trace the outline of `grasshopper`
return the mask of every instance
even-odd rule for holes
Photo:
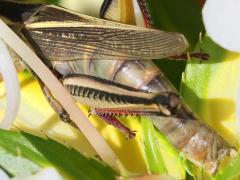
[[[175,147],[183,152],[187,158],[200,166],[203,166],[208,172],[213,173],[217,170],[219,160],[229,153],[231,148],[219,135],[205,125],[200,122],[182,102],[180,96],[163,74],[150,60],[168,57],[181,58],[185,56],[184,51],[188,46],[187,41],[183,35],[175,32],[168,32],[118,23],[92,17],[78,13],[59,7],[51,5],[31,4],[26,4],[8,1],[1,1],[0,6],[0,13],[17,34],[23,38],[27,44],[34,49],[37,54],[43,61],[54,73],[68,90],[72,97],[81,103],[90,106],[90,113],[98,116],[108,123],[118,128],[126,134],[130,138],[135,137],[135,132],[131,130],[123,124],[117,118],[118,115],[148,115],[157,128],[166,135],[168,139]],[[42,89],[53,109],[60,115],[61,119],[67,122],[72,122],[66,112],[51,94],[47,87],[39,80]],[[102,17],[107,17],[108,12],[114,9],[113,6],[118,6],[119,1],[110,1],[105,1],[101,10]],[[205,55],[198,54],[191,54],[204,59]],[[142,4],[141,8],[145,15],[148,13]]]

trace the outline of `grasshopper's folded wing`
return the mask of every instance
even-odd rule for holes
[[[139,58],[144,59],[155,59],[172,56],[183,52],[187,46],[187,42],[182,34],[167,32],[122,24],[99,19],[80,14],[61,8],[54,6],[43,6],[37,13],[25,22],[25,26],[23,30],[24,36],[32,43],[42,56],[53,61],[67,61],[83,59],[88,59],[99,60],[103,59],[116,60],[131,60]]]

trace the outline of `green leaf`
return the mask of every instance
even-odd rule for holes
[[[2,147],[0,147],[0,167],[4,169],[10,176],[25,177],[29,176],[36,173],[41,170],[41,167],[29,160],[23,157],[14,155],[8,152]]]
[[[156,117],[156,119],[155,120],[153,115],[150,120],[146,117],[142,117],[142,136],[146,161],[149,172],[161,174],[162,173],[166,173],[171,176],[177,179],[184,179],[186,174],[183,162],[178,152],[169,142],[166,138],[165,135],[161,134],[157,129],[155,129],[153,125],[155,121],[161,121],[161,117]]]
[[[185,168],[187,172],[186,180],[201,179],[208,180],[212,180],[213,178],[212,176],[205,171],[204,170],[204,169],[195,165],[184,157],[184,154],[182,157],[184,162]]]
[[[201,50],[209,54],[210,58],[206,61],[203,62],[191,61],[187,64],[182,80],[181,89],[181,93],[183,97],[193,110],[200,118],[223,136],[230,144],[235,145],[239,144],[239,119],[237,109],[239,105],[239,95],[240,84],[239,80],[240,72],[240,54],[228,51],[224,49],[215,43],[206,35],[205,38],[197,45],[196,49]],[[218,180],[229,179],[240,175],[239,171],[240,167],[240,159],[238,155],[236,159],[224,168],[224,160],[221,164],[221,169],[214,178]]]
[[[24,135],[26,134],[27,135],[26,133],[20,133],[2,130],[0,130],[0,139],[1,139],[0,143],[0,147],[4,149],[7,153],[17,156],[20,156],[24,158],[28,159],[42,167],[45,167],[50,165],[50,164],[41,154],[31,143],[31,142],[26,139]],[[37,139],[41,140],[46,141],[44,140],[39,138]]]
[[[220,180],[233,179],[240,176],[240,157],[239,155],[230,163],[229,164],[229,165],[222,170],[218,172],[214,178],[214,180]]]
[[[194,60],[189,62],[183,75],[181,87],[181,94],[193,111],[195,113],[204,121],[208,124],[214,129],[218,131],[221,135],[233,145],[237,145],[238,134],[238,126],[239,120],[237,114],[238,99],[239,93],[240,83],[239,79],[240,73],[240,54],[230,52],[222,48],[215,43],[207,36],[201,41],[195,49],[204,51],[210,55],[209,61],[199,62]]]
[[[43,168],[51,166],[55,167],[65,178],[70,179],[115,179],[116,173],[110,167],[106,166],[99,162],[94,159],[87,158],[75,150],[74,149],[70,149],[52,140],[48,139],[47,140],[25,133],[13,132],[4,130],[0,130],[0,147],[3,151],[0,151],[0,163],[7,159],[11,156],[11,163],[17,162],[20,156],[25,161],[28,160]],[[8,172],[18,175],[17,172],[28,163],[23,162],[16,166],[16,170],[10,170],[7,165],[4,169]],[[34,168],[33,167],[34,171],[38,168]]]
[[[182,1],[176,0],[150,0],[146,1],[147,6],[149,11],[151,15],[151,19],[155,28],[163,30],[168,31],[178,32],[184,34],[188,40],[190,45],[190,51],[192,51],[198,41],[200,32],[204,32],[204,27],[202,22],[201,13],[201,8],[199,4],[198,0],[186,0]],[[178,90],[180,88],[181,76],[185,68],[186,62],[167,61],[163,59],[156,62],[156,63],[166,75]]]
[[[152,174],[152,173],[157,174],[166,174],[167,172],[163,159],[161,154],[159,145],[157,141],[156,132],[153,126],[152,122],[145,118],[142,118],[142,124],[143,132],[142,136],[144,144],[145,157],[147,166],[148,172]]]
[[[48,0],[49,3],[57,5],[63,0]]]

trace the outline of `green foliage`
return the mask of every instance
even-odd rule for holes
[[[154,174],[163,174],[167,173],[166,167],[165,167],[160,150],[159,143],[158,145],[155,128],[153,126],[152,122],[147,119],[143,118],[142,119],[142,125],[143,131],[142,135],[144,146],[145,157],[148,170],[149,173]]]
[[[238,154],[237,158],[236,158],[230,163],[222,170],[218,172],[214,178],[214,180],[226,180],[226,179],[230,180],[236,178],[237,180],[240,176],[240,157]]]
[[[191,60],[193,61],[189,62],[183,75],[181,87],[181,93],[184,98],[190,106],[194,112],[198,114],[198,115],[202,112],[198,112],[200,111],[199,106],[202,102],[202,101],[203,100],[199,98],[205,96],[207,93],[211,80],[215,75],[222,65],[223,64],[219,63],[225,61],[225,57],[228,52],[219,46],[215,43],[207,36],[202,40],[202,42],[197,44],[196,50],[200,50],[210,55],[210,57],[207,61],[199,63],[199,61]]]
[[[189,42],[190,47],[188,51],[192,51],[198,41],[200,32],[204,32],[204,28],[201,17],[201,11],[198,0],[186,0],[182,1],[176,0],[148,0],[146,2],[149,10],[151,14],[151,18],[153,22],[154,27],[158,29],[169,31],[178,32],[184,34]],[[184,62],[174,61],[160,60],[156,62],[156,63],[171,81],[178,90],[180,86],[182,72],[184,71],[186,63]]]
[[[16,177],[22,171],[23,167],[29,167],[19,175],[26,175],[28,169],[32,174],[39,170],[40,166],[41,168],[52,166],[56,168],[59,172],[63,176],[68,179],[77,179],[75,178],[84,179],[114,179],[116,173],[110,167],[106,166],[99,162],[94,159],[88,158],[84,156],[75,150],[74,149],[70,149],[52,140],[48,139],[44,139],[25,133],[13,132],[4,130],[0,130],[0,164],[3,168],[7,172]],[[7,165],[12,163],[12,167]]]
[[[177,179],[185,179],[186,173],[184,166],[185,166],[183,161],[179,153],[169,142],[166,138],[165,136],[155,129],[153,125],[151,120],[154,122],[159,121],[157,120],[161,121],[161,117],[157,117],[154,121],[151,116],[151,119],[146,118],[147,117],[142,117],[142,131],[143,149],[145,154],[145,158],[148,170],[149,173],[158,174],[166,174],[171,176]]]
[[[62,1],[60,0],[49,0],[47,1],[51,4],[55,4],[56,5],[60,3]]]
[[[201,119],[217,131],[227,140],[232,144],[236,144],[238,138],[233,134],[237,128],[238,124],[235,114],[236,114],[237,98],[239,83],[238,78],[240,74],[239,70],[240,60],[240,55],[226,50],[221,47],[212,41],[211,38],[206,35],[202,41],[198,43],[196,50],[201,50],[209,54],[210,58],[207,61],[201,62],[193,60],[188,63],[182,79],[181,90],[181,94],[192,109]],[[222,170],[221,169],[214,178],[218,180],[229,179],[240,175],[239,171],[240,167],[240,159],[239,156],[237,158]],[[198,177],[200,173],[196,171],[194,175]],[[229,128],[226,122],[231,122],[231,126]]]
[[[5,149],[1,146],[0,149],[0,167],[4,169],[10,176],[15,176],[20,177],[29,176],[32,174],[34,174],[41,170],[41,167],[29,160],[20,156],[21,155],[17,156],[11,153],[9,153],[9,151]]]

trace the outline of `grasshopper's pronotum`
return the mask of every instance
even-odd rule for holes
[[[35,51],[38,55],[49,68],[54,71],[72,96],[79,102],[91,107],[90,113],[97,115],[107,122],[117,127],[131,137],[135,136],[133,132],[118,121],[115,115],[126,115],[130,114],[143,115],[148,115],[158,129],[163,132],[174,146],[185,154],[187,158],[199,165],[204,167],[208,171],[212,173],[216,171],[219,160],[224,156],[230,152],[231,148],[223,139],[212,130],[197,120],[181,101],[177,92],[161,72],[149,59],[157,59],[167,57],[182,57],[181,53],[187,48],[187,42],[182,34],[162,31],[117,23],[99,19],[80,14],[60,7],[49,5],[30,5],[6,1],[0,1],[0,14],[3,15],[9,24]],[[45,86],[41,83],[43,91],[47,96],[51,104],[64,121],[69,121],[69,117],[54,98]],[[114,10],[114,7],[120,5],[117,3],[124,1],[111,1],[107,0],[105,3],[101,13],[102,16],[109,14],[104,12]],[[143,10],[144,5],[143,1],[139,1]],[[145,17],[148,12],[144,9]],[[6,11],[7,8],[13,11]],[[111,19],[115,19],[114,15]]]

